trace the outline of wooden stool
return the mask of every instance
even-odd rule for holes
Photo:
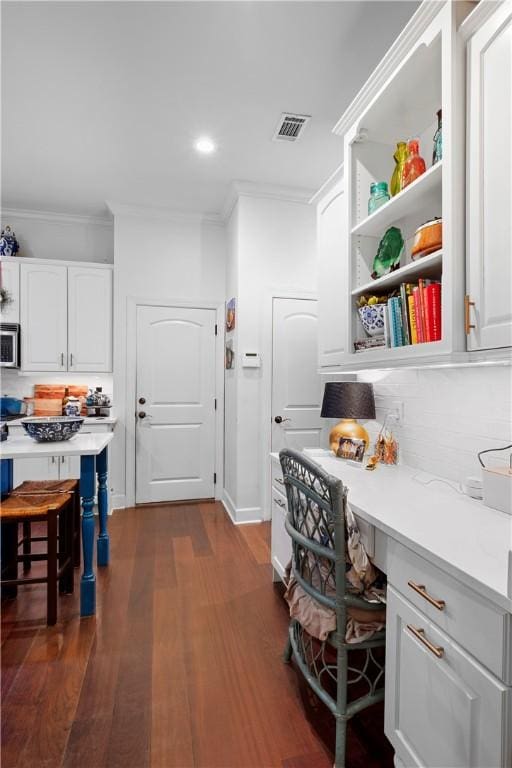
[[[67,493],[73,495],[74,522],[74,544],[73,548],[74,558],[74,566],[79,568],[81,560],[81,547],[80,504],[79,481],[75,479],[68,479],[66,480],[55,480],[25,481],[18,486],[11,492],[10,496],[21,496],[48,493]],[[23,554],[30,554],[31,550],[31,542],[45,540],[44,537],[31,538],[31,527],[30,522],[23,523],[23,537],[19,544],[23,544]],[[24,571],[30,570],[30,560],[24,560]]]
[[[1,582],[3,596],[16,597],[18,585],[42,583],[47,583],[47,625],[56,624],[57,616],[57,583],[63,592],[72,593],[74,586],[73,569],[74,523],[75,518],[72,494],[60,493],[50,494],[9,496],[0,506],[0,519],[2,527],[2,575]],[[30,523],[44,520],[47,524],[47,554],[26,554],[18,555],[18,524]],[[31,561],[47,560],[47,576],[29,577],[18,578],[18,562],[25,562],[27,558]]]

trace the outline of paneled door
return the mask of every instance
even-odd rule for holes
[[[44,263],[40,264],[20,264],[20,275],[21,295],[20,299],[21,347],[21,366],[24,371],[67,371],[67,270],[65,266]]]
[[[322,423],[320,418],[321,398],[321,389],[320,378],[317,371],[318,353],[318,328],[317,301],[304,299],[275,298],[273,304],[273,358],[272,381],[272,451],[278,451],[285,447],[299,450],[308,447],[320,447],[321,443]]]
[[[155,306],[139,306],[137,312],[136,493],[136,503],[174,501],[214,497],[215,443],[215,327],[216,311],[207,309]]]
[[[107,372],[112,370],[112,272],[111,268],[80,266],[68,268],[68,370],[78,372]]]

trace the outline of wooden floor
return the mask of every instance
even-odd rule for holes
[[[37,586],[20,589],[18,599],[2,604],[2,767],[137,768],[329,768],[333,759],[322,738],[332,745],[332,717],[299,685],[297,672],[280,661],[287,628],[287,610],[278,588],[272,587],[269,560],[269,524],[233,527],[219,503],[188,505],[165,505],[119,511],[110,520],[112,565],[98,573],[96,618],[79,620],[79,576],[77,571],[75,595],[59,598],[60,620],[53,629],[45,626],[45,589]],[[386,768],[392,765],[391,751],[382,733],[382,708],[377,707],[354,719],[349,731],[348,768]]]

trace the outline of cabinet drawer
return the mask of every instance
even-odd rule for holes
[[[285,528],[285,518],[287,510],[286,500],[283,495],[272,488],[272,511],[271,534],[271,558],[273,566],[283,580],[286,567],[290,561],[292,548],[291,539]]]
[[[429,562],[390,538],[387,547],[387,568],[388,582],[438,626],[502,680],[512,684],[511,616]],[[445,601],[437,607],[428,601],[428,597],[433,598],[436,602]]]
[[[406,766],[449,766],[453,768],[504,768],[510,764],[510,736],[509,725],[512,691],[495,678],[443,632],[421,612],[389,586],[388,591],[387,620],[385,715],[385,732]],[[418,636],[413,633],[421,629]]]
[[[286,495],[282,472],[280,463],[273,460],[271,462],[272,490],[278,490],[281,494]]]

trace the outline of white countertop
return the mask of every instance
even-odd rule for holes
[[[48,456],[97,455],[113,440],[113,432],[101,432],[99,433],[78,433],[67,441],[49,442],[37,442],[27,435],[11,436],[5,441],[0,443],[0,459],[11,459],[34,458]]]
[[[512,613],[512,595],[510,588],[512,577],[509,573],[512,543],[512,516],[487,507],[483,503],[459,493],[444,482],[423,483],[442,479],[413,468],[402,465],[395,467],[379,466],[372,472],[350,464],[326,451],[323,455],[307,456],[321,465],[324,470],[343,481],[349,490],[348,499],[355,513],[394,539],[399,541],[508,611]],[[272,458],[278,460],[278,454],[272,454]]]
[[[86,429],[87,425],[94,424],[102,424],[115,425],[117,421],[117,417],[113,416],[103,417],[88,417],[84,416],[84,421],[82,429]],[[18,427],[22,428],[21,420],[26,417],[21,417],[18,419],[16,419],[6,422],[9,427]]]

